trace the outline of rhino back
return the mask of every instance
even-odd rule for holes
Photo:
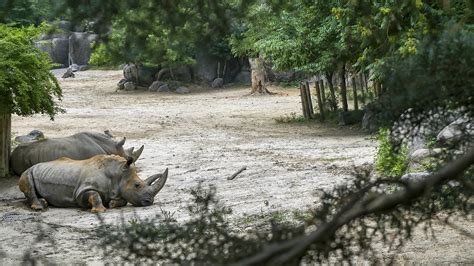
[[[82,198],[85,192],[92,190],[99,192],[103,200],[108,202],[109,199],[110,181],[100,170],[93,166],[84,164],[84,161],[76,161],[65,159],[60,159],[55,161],[37,164],[29,169],[33,178],[36,191],[39,197],[45,198],[50,205],[60,207],[79,207],[88,208],[88,204],[87,199]]]
[[[31,143],[20,144],[12,153],[11,158],[11,165],[14,172],[19,175],[28,168],[38,163],[52,161],[62,157],[65,157],[78,160],[87,159],[95,155],[102,154],[107,154],[107,150],[103,148],[100,142],[99,143],[93,138],[88,137],[87,135],[78,137],[77,134],[69,137],[53,139],[47,139]]]

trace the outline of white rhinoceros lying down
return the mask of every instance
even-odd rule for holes
[[[38,163],[52,161],[64,157],[78,160],[87,159],[99,154],[114,154],[124,157],[131,156],[137,159],[143,150],[143,146],[134,153],[133,148],[124,150],[123,146],[125,142],[125,138],[118,142],[116,142],[108,135],[100,133],[88,132],[81,132],[68,137],[45,139],[33,142],[21,144],[12,152],[10,162],[12,170],[15,174],[20,175],[28,168]]]
[[[97,155],[89,159],[83,160],[75,160],[64,158],[53,161],[36,164],[25,171],[21,176],[19,182],[20,189],[25,195],[31,208],[35,210],[42,210],[49,205],[59,207],[72,207],[91,208],[93,212],[103,212],[107,207],[112,208],[124,206],[129,202],[135,206],[148,206],[153,204],[154,198],[164,185],[167,179],[168,168],[163,173],[151,176],[145,180],[140,179],[133,164],[134,160],[131,156],[127,159],[114,155]]]

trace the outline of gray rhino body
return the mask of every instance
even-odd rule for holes
[[[52,161],[62,157],[65,157],[77,160],[87,159],[100,154],[113,154],[121,156],[132,156],[133,149],[128,150],[124,150],[123,146],[125,138],[122,141],[116,142],[108,135],[100,133],[85,132],[62,138],[57,138],[45,139],[29,143],[21,144],[12,152],[10,162],[13,172],[18,175],[30,167],[38,163]],[[143,146],[137,153],[143,151]]]
[[[154,175],[145,180],[141,180],[138,176],[135,168],[132,164],[134,160],[130,157],[126,159],[115,155],[97,155],[87,160],[74,160],[65,158],[37,164],[26,170],[21,176],[19,182],[20,189],[25,195],[32,209],[41,210],[50,205],[58,207],[69,207],[92,208],[93,212],[105,211],[105,206],[111,208],[123,206],[129,202],[136,206],[147,206],[153,204],[154,198],[164,185],[167,179],[167,168],[163,174]]]

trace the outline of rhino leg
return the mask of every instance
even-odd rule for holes
[[[109,208],[117,208],[122,207],[127,205],[127,201],[123,199],[112,199],[109,203]]]
[[[38,198],[34,185],[33,178],[30,172],[28,171],[21,176],[19,182],[19,187],[20,189],[24,194],[27,199],[27,201],[30,206],[33,210],[42,210],[48,206],[47,201],[43,198]]]
[[[90,207],[91,207],[91,211],[92,213],[96,213],[105,212],[106,210],[102,202],[102,200],[98,192],[96,191],[91,191],[93,190],[86,192],[84,195],[87,200],[89,208]]]

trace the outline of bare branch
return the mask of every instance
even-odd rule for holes
[[[267,263],[274,265],[279,265],[284,264],[297,257],[303,255],[310,245],[322,242],[328,239],[335,234],[338,229],[355,219],[377,212],[388,212],[400,205],[408,203],[424,195],[433,188],[442,184],[449,180],[456,179],[474,163],[474,150],[470,150],[463,156],[452,162],[437,172],[420,181],[409,181],[404,189],[387,195],[381,195],[375,198],[371,197],[361,198],[357,203],[349,202],[350,208],[346,206],[338,213],[330,221],[319,226],[319,228],[309,234],[286,241],[269,245],[261,252],[253,256],[238,262],[235,264],[242,265],[247,265]]]

